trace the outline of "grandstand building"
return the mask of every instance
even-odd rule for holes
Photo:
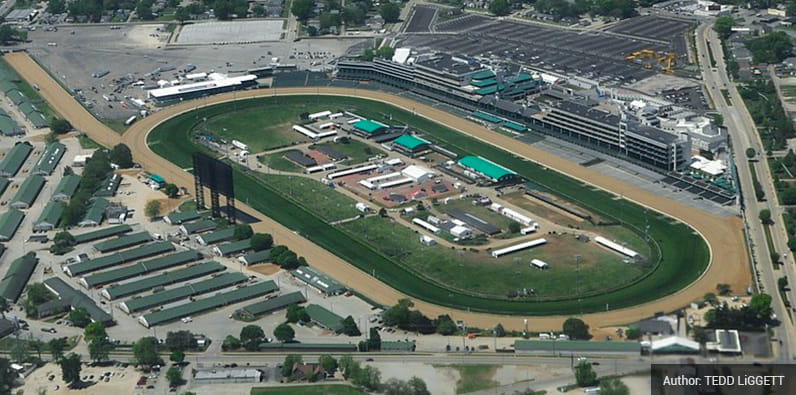
[[[224,78],[215,77],[216,79],[189,84],[172,86],[149,90],[146,97],[158,104],[162,104],[177,100],[187,100],[237,90],[246,89],[255,86],[257,77],[249,74],[241,76]]]

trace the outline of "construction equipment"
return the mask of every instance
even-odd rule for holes
[[[676,54],[673,52],[669,52],[667,53],[662,53],[658,60],[658,64],[660,65],[662,70],[668,74],[672,74],[673,72],[672,68],[676,65]]]

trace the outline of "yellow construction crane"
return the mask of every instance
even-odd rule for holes
[[[672,68],[676,65],[676,53],[672,52],[662,53],[658,60],[658,64],[661,66],[662,70],[668,74],[672,74],[673,72]]]

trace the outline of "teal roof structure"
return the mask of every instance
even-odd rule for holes
[[[473,170],[495,181],[499,181],[505,177],[515,176],[517,173],[484,158],[473,156],[465,156],[458,161],[459,165]]]
[[[12,209],[0,215],[0,241],[7,241],[11,239],[15,234],[25,215],[21,210]]]
[[[502,119],[491,114],[481,111],[476,111],[472,113],[472,116],[479,119],[493,123],[498,123],[502,122]]]
[[[388,127],[388,126],[376,121],[370,120],[361,120],[354,123],[354,127],[363,131],[369,134],[373,134],[378,132]]]
[[[28,142],[21,142],[13,146],[0,163],[0,176],[11,177],[15,176],[33,150],[33,148]]]
[[[424,145],[430,145],[431,142],[413,135],[404,134],[393,141],[394,144],[397,144],[409,150],[414,150]]]

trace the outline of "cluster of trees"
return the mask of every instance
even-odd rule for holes
[[[749,41],[745,45],[752,52],[754,63],[779,63],[791,55],[793,47],[793,43],[788,34],[782,31],[777,31]]]
[[[401,299],[396,305],[389,308],[383,314],[384,325],[389,326],[395,326],[408,331],[418,332],[424,334],[435,333],[437,328],[436,323],[417,310],[410,310],[414,305],[412,301],[408,299]]]
[[[95,151],[91,158],[86,162],[78,189],[72,197],[66,207],[62,215],[61,222],[64,227],[76,225],[84,216],[90,203],[90,200],[95,191],[99,188],[111,172],[110,159],[107,151],[102,149]]]
[[[155,221],[157,219],[161,216],[162,204],[160,200],[151,200],[146,203],[145,208],[145,214],[151,221]]]
[[[569,318],[564,322],[563,327],[563,333],[567,335],[571,340],[588,340],[592,337],[589,333],[589,326],[579,319],[575,318]]]
[[[86,309],[82,307],[79,307],[69,312],[68,319],[73,325],[81,328],[85,328],[89,324],[91,323],[91,319],[90,315]]]
[[[729,37],[735,24],[735,19],[731,16],[722,16],[715,20],[713,28],[723,40]]]
[[[756,80],[748,83],[740,88],[739,92],[745,103],[760,132],[765,145],[770,150],[780,149],[784,147],[787,139],[796,137],[796,131],[791,120],[783,110],[772,82],[769,80]]]
[[[376,368],[369,365],[363,366],[358,362],[353,360],[351,356],[346,355],[340,358],[338,362],[338,366],[346,380],[350,380],[355,385],[363,387],[370,391],[375,391],[379,389],[381,385],[381,378],[380,371]]]
[[[629,389],[622,381],[617,378],[603,378],[598,380],[596,374],[593,370],[592,365],[587,361],[583,360],[575,367],[575,372],[576,384],[580,387],[592,387],[599,384],[599,393],[602,395],[630,395]]]
[[[285,246],[281,245],[277,245],[270,250],[269,255],[269,260],[275,264],[286,270],[292,270],[302,266],[306,266],[307,264],[305,257],[300,257],[294,252]],[[254,246],[255,241],[252,235],[252,248],[256,250]],[[270,244],[273,244],[272,238]]]
[[[264,331],[259,325],[248,325],[243,327],[238,338],[237,338],[229,334],[224,340],[222,344],[222,348],[224,351],[233,350],[244,348],[249,351],[256,351],[259,349],[259,345],[268,341]]]
[[[395,51],[393,47],[387,46],[383,46],[375,50],[371,48],[366,49],[360,59],[369,61],[375,58],[391,59]]]
[[[601,15],[621,19],[629,18],[637,15],[635,2],[631,0],[575,0],[573,3],[566,0],[537,0],[534,4],[535,9],[539,12],[549,14],[558,19],[569,17],[579,18],[581,14]]]
[[[192,3],[187,6],[183,7],[178,7],[175,12],[175,19],[181,22],[191,19],[199,15],[204,14],[207,10],[207,6],[201,3]]]
[[[89,355],[92,360],[96,362],[104,361],[108,359],[110,351],[113,351],[114,345],[110,341],[104,325],[99,322],[92,322],[85,326],[84,333],[84,339],[88,344]]]
[[[58,118],[53,116],[50,121],[50,128],[53,133],[58,134],[63,134],[68,132],[72,130],[73,128],[70,122],[64,119]]]
[[[749,304],[739,308],[734,308],[724,304],[712,309],[706,313],[705,318],[708,323],[707,328],[723,328],[738,329],[759,330],[772,321],[771,295],[766,294],[758,294],[753,296]]]
[[[27,286],[25,299],[22,304],[28,317],[36,317],[36,306],[54,299],[57,297],[53,293],[49,291],[43,283],[32,283]]]
[[[57,255],[62,255],[67,253],[73,250],[76,243],[76,241],[72,234],[67,231],[59,231],[54,237],[53,241],[54,241],[49,250],[52,254]]]
[[[170,352],[170,360],[176,363],[180,364],[184,361],[185,355],[185,351],[194,350],[198,347],[194,334],[186,330],[179,330],[181,331],[169,332],[162,346],[156,337],[144,337],[138,340],[133,346],[133,357],[137,364],[147,366],[151,366],[163,364],[163,360],[160,356],[160,350],[163,349]]]
[[[375,351],[381,351],[381,340],[380,335],[377,328],[370,328],[369,332],[369,336],[367,340],[360,341],[358,345],[358,349],[360,352]]]
[[[212,7],[215,15],[219,20],[228,20],[234,17],[245,17],[248,12],[248,2],[245,0],[215,0]]]
[[[13,44],[19,42],[26,41],[28,36],[26,31],[22,31],[12,27],[8,25],[2,25],[0,28],[0,43],[5,44]]]

